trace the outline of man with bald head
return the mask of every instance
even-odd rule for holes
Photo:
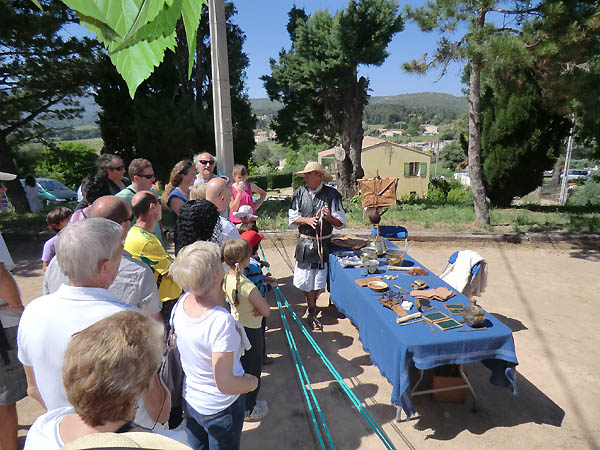
[[[233,189],[226,177],[217,177],[209,181],[206,186],[206,199],[216,206],[220,213],[226,211],[233,194]],[[236,227],[229,220],[222,216],[220,218],[222,230],[222,234],[218,244],[222,246],[227,240],[234,239],[239,239],[240,235]]]
[[[132,209],[137,219],[135,225],[131,227],[125,240],[124,248],[134,258],[148,265],[152,271],[158,287],[160,298],[163,303],[162,316],[166,323],[169,319],[171,308],[179,297],[182,290],[168,274],[172,259],[153,232],[156,222],[160,220],[162,216],[161,204],[155,194],[149,191],[139,191],[132,198]]]
[[[215,159],[210,153],[204,152],[194,156],[193,161],[196,166],[197,171],[197,175],[194,184],[204,184],[208,183],[212,179],[218,177],[215,173]]]
[[[116,277],[108,289],[115,297],[127,304],[132,305],[149,314],[157,320],[162,321],[160,299],[154,276],[149,268],[132,257],[128,252],[124,250]],[[125,200],[115,196],[105,196],[95,200],[90,209],[90,217],[105,218],[117,223],[122,227],[122,239],[124,240],[129,230],[132,213],[131,209]],[[58,263],[56,258],[52,259],[44,275],[43,296],[56,292],[61,285],[69,283]]]

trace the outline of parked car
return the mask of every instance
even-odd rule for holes
[[[40,199],[42,203],[49,202],[59,202],[76,201],[77,194],[74,191],[58,181],[50,178],[36,178],[36,181]],[[24,185],[24,179],[20,179],[21,184]]]
[[[587,169],[568,169],[567,181],[572,181],[580,179],[584,181],[586,181],[590,178],[591,174],[591,170]],[[564,174],[565,173],[561,174],[561,179],[563,178]]]

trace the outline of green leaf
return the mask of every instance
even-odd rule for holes
[[[41,10],[39,11],[43,11],[43,9],[38,0],[31,0],[35,5],[36,6]]]
[[[113,64],[119,73],[127,83],[130,95],[133,99],[137,87],[146,79],[150,76],[156,66],[157,66],[163,61],[165,49],[169,49],[173,50],[176,47],[175,30],[169,37],[160,37],[150,42],[146,41],[140,41],[136,45],[129,47],[111,55],[110,57]]]
[[[171,35],[175,29],[177,22],[181,16],[181,6],[182,0],[166,0],[172,3],[164,7],[156,17],[156,18],[139,29],[134,35],[124,39],[114,50],[115,53],[144,40],[151,41],[159,37],[166,37]]]
[[[195,56],[196,46],[196,38],[202,12],[203,6],[207,4],[207,0],[202,0],[198,1],[194,0],[182,0],[182,12],[189,52],[188,77],[191,76]]]
[[[173,0],[142,0],[142,4],[131,26],[123,39],[123,43],[119,47],[123,46],[137,31],[148,23],[152,21],[167,7],[172,4]],[[118,49],[113,50],[118,52]]]

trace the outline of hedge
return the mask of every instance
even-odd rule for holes
[[[251,177],[251,181],[260,187],[265,190],[271,190],[280,188],[284,188],[292,186],[293,173],[285,173],[281,174],[277,173],[278,174],[256,175]]]

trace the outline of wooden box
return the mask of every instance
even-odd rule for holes
[[[432,394],[434,401],[454,403],[464,403],[465,397],[466,387],[462,387],[457,389],[440,392],[435,392]],[[462,377],[436,376],[433,377],[432,389],[435,389],[448,387],[465,385],[466,384]]]

